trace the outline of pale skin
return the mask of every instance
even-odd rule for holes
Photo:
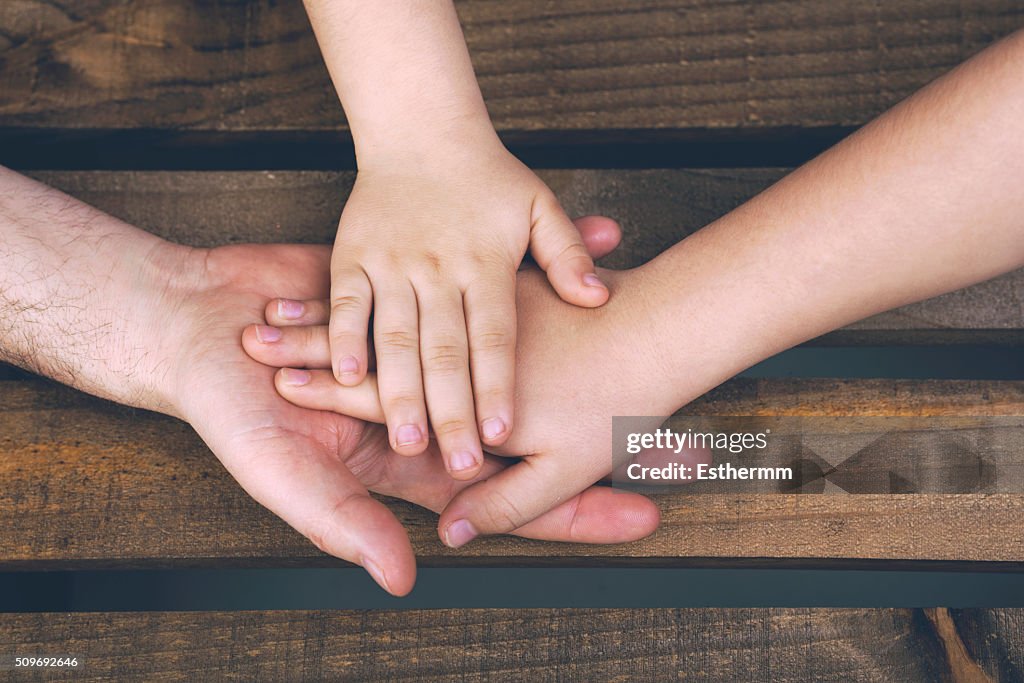
[[[379,397],[392,448],[403,455],[418,455],[428,447],[428,430],[433,432],[449,473],[462,481],[477,477],[483,462],[482,443],[494,447],[507,441],[514,427],[515,346],[516,340],[515,274],[527,250],[547,273],[548,280],[563,300],[581,307],[601,306],[609,297],[576,230],[547,186],[504,148],[491,125],[451,0],[305,0],[306,8],[353,135],[358,165],[357,181],[342,214],[331,267],[330,322],[331,363],[336,380],[346,387],[360,385],[369,370],[368,325],[372,311]],[[302,315],[286,303],[280,312],[286,318]]]
[[[611,469],[611,417],[617,415],[665,415],[758,361],[801,342],[873,314],[970,285],[1024,266],[1024,32],[1018,32],[969,60],[750,201],[636,270],[601,274],[613,292],[609,303],[596,311],[563,306],[534,274],[519,280],[519,344],[516,399],[517,429],[496,452],[524,456],[521,462],[458,493],[439,518],[439,536],[455,548],[482,534],[502,533],[522,525],[588,487]],[[373,383],[343,388],[320,368],[329,367],[328,334],[324,327],[281,338],[272,358],[265,348],[246,346],[260,360],[312,370],[281,369],[276,376],[278,392],[297,405],[339,411],[378,421],[384,417]]]
[[[132,406],[162,412],[188,421],[238,482],[251,495],[326,552],[363,566],[382,587],[396,595],[406,595],[415,582],[415,560],[406,531],[386,506],[369,495],[368,491],[399,497],[438,512],[462,489],[503,469],[508,463],[489,455],[475,480],[457,481],[448,475],[434,447],[418,459],[400,456],[389,447],[385,429],[350,417],[298,407],[282,399],[273,388],[274,370],[250,359],[239,344],[238,330],[263,321],[268,307],[277,311],[276,299],[286,294],[319,301],[329,297],[329,247],[275,245],[192,249],[168,243],[28,178],[0,167],[0,359],[100,396]],[[621,542],[648,536],[658,524],[658,509],[645,497],[596,487],[517,531],[525,537],[594,543]],[[618,227],[608,219],[590,218],[579,221],[585,243],[598,256],[618,244]]]

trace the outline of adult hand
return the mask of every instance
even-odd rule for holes
[[[239,344],[240,329],[263,321],[268,300],[280,296],[327,298],[329,248],[296,246],[242,246],[197,250],[170,244],[15,172],[0,167],[0,358],[96,395],[137,407],[167,413],[189,421],[239,482],[253,496],[327,552],[364,565],[392,594],[406,594],[414,582],[415,563],[406,533],[388,509],[367,494],[368,487],[439,511],[462,486],[446,475],[439,457],[398,458],[387,446],[383,430],[352,418],[298,408],[281,399],[273,388],[273,370],[248,358]],[[518,532],[531,537],[599,542],[625,541],[648,534],[657,524],[657,510],[644,498],[592,491]],[[592,242],[609,250],[618,237],[616,225],[592,219],[586,226]],[[492,475],[504,465],[491,459],[480,476]]]
[[[405,530],[387,507],[367,494],[368,489],[441,511],[453,496],[472,483],[497,474],[507,464],[490,456],[478,478],[461,483],[449,477],[435,447],[419,457],[399,456],[390,448],[384,428],[331,412],[298,407],[282,399],[274,389],[274,369],[249,359],[239,345],[239,329],[264,321],[265,311],[276,321],[277,305],[267,306],[274,297],[326,299],[329,289],[329,249],[298,246],[233,246],[211,250],[204,256],[204,282],[181,300],[172,326],[178,330],[183,353],[173,373],[177,412],[192,425],[246,491],[328,553],[363,565],[387,591],[400,596],[412,589],[416,564]],[[516,530],[519,535],[543,539],[590,542],[624,542],[646,536],[657,527],[658,509],[645,497],[595,488],[575,497],[566,497],[547,515]],[[598,255],[609,251],[618,241],[618,228],[608,220],[590,219],[579,223],[589,247]],[[246,329],[245,346],[273,347],[274,329],[255,325]]]
[[[461,546],[479,534],[507,533],[538,518],[547,511],[562,508],[576,496],[612,471],[612,416],[667,414],[666,405],[649,396],[649,379],[636,371],[656,355],[642,344],[620,342],[643,322],[634,319],[635,309],[617,302],[615,294],[605,307],[589,311],[561,303],[537,270],[520,271],[517,285],[520,326],[516,393],[517,429],[499,451],[505,455],[523,455],[522,462],[460,491],[442,514],[438,534],[451,547]],[[327,323],[327,302],[305,301],[307,328],[285,328],[273,344],[257,344],[254,334],[246,344],[247,351],[262,362],[283,367],[275,377],[279,392],[292,403],[308,408],[343,412],[378,422],[383,419],[371,372],[366,384],[348,388],[336,383],[331,375]],[[671,458],[690,465],[711,460],[709,452],[700,449]],[[614,285],[613,293],[628,287],[629,274],[607,271],[604,280]],[[656,461],[666,454],[652,454]]]

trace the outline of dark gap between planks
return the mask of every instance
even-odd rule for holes
[[[952,607],[1024,607],[1024,572],[900,571],[878,562],[875,569],[756,569],[710,568],[668,569],[637,568],[455,569],[420,569],[417,586],[408,597],[399,600],[382,592],[361,569],[216,569],[125,571],[29,572],[0,574],[0,612],[151,611],[494,608],[589,607],[927,607],[937,605]]]
[[[346,131],[256,131],[236,132],[139,129],[42,129],[0,128],[0,164],[19,170],[348,170],[356,168],[352,139]],[[807,161],[848,135],[854,129],[845,127],[822,128],[659,130],[502,132],[502,137],[513,153],[532,168],[605,169],[793,167]]]

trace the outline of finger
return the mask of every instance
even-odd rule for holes
[[[530,237],[530,251],[536,262],[547,274],[548,280],[562,299],[569,303],[587,307],[600,306],[608,300],[609,292],[597,275],[593,261],[575,226],[565,214],[554,195],[550,194],[539,198],[535,204]]]
[[[423,381],[429,419],[444,461],[450,474],[457,479],[469,479],[476,475],[482,465],[483,455],[478,432],[469,365],[469,353],[462,293],[454,288],[448,290],[433,287],[418,290]],[[382,382],[382,375],[378,369],[378,381]]]
[[[657,527],[660,517],[658,509],[650,500],[638,494],[595,485],[513,532],[519,536],[544,540],[589,543],[619,543],[631,541],[647,536]],[[486,455],[483,467],[475,480],[465,481],[452,480],[437,457],[405,458],[392,454],[388,449],[385,436],[375,437],[377,428],[365,431],[364,447],[377,452],[361,460],[372,460],[380,457],[393,459],[387,465],[388,478],[373,485],[374,492],[403,499],[440,513],[456,493],[472,485],[477,481],[488,478],[508,467],[508,460]],[[328,381],[337,384],[326,372]]]
[[[660,513],[656,504],[644,495],[603,486],[593,486],[512,532],[518,536],[537,539],[586,543],[623,543],[638,540],[654,533],[660,522]]]
[[[621,228],[615,220],[602,216],[585,216],[574,219],[573,222],[588,252],[593,259],[601,258],[609,254],[619,246],[622,237]]]
[[[328,369],[332,367],[330,352],[329,334],[327,324],[329,316],[329,304],[327,300],[294,301],[310,307],[304,310],[303,317],[307,322],[281,324],[279,316],[267,314],[269,327],[279,327],[282,335],[272,347],[265,347],[257,345],[247,345],[247,341],[257,341],[256,336],[251,339],[243,331],[243,346],[250,356],[262,363],[276,367],[301,367],[321,369]],[[375,371],[376,367],[374,346],[371,338],[368,342],[368,371]],[[267,312],[278,310],[277,302],[283,300],[273,300],[267,304]],[[272,349],[273,355],[267,355]],[[268,334],[273,337],[273,331]]]
[[[343,387],[337,383],[329,372],[318,371],[308,372],[293,368],[301,365],[302,354],[286,365],[294,366],[280,370],[276,381],[278,392],[289,401],[301,407],[336,412],[379,424],[384,421],[377,394],[375,374],[370,373],[365,381],[356,387]],[[643,468],[659,468],[674,463],[685,465],[693,471],[701,464],[712,464],[713,458],[711,449],[701,448],[685,448],[678,453],[673,449],[646,449],[615,468],[614,472],[601,479],[609,481],[636,484],[628,476],[628,467],[634,463]],[[647,485],[675,485],[682,482],[650,479],[642,482]],[[489,474],[486,464],[478,478],[486,478]]]
[[[367,490],[322,442],[299,428],[284,430],[266,426],[242,431],[222,428],[230,426],[218,421],[220,427],[214,430],[198,427],[201,435],[244,489],[255,499],[313,542],[323,552],[362,565],[384,589],[397,596],[408,594],[415,580],[415,559],[406,531],[387,507],[368,495]],[[309,425],[308,413],[282,403],[274,408],[276,420],[293,425]]]
[[[370,422],[385,423],[385,418],[379,397],[376,375],[371,372],[359,386],[346,387],[337,383],[329,370],[309,370],[285,367],[280,369],[275,376],[275,385],[279,394],[289,402],[303,408],[335,412]]]
[[[402,455],[417,455],[427,447],[427,418],[420,358],[420,345],[417,302],[410,283],[401,284],[392,284],[386,289],[374,288],[377,294],[374,318],[374,336],[377,364],[377,377],[381,403],[385,415],[392,448]]]
[[[658,526],[659,514],[656,506],[643,495],[601,487],[592,487],[514,531],[517,535],[538,539],[595,543],[615,543],[631,541],[648,535]],[[370,374],[364,382],[355,387],[343,387],[336,382],[329,371],[311,371],[283,369],[276,376],[277,391],[289,401],[304,408],[344,413],[363,420],[382,422],[383,416],[377,396],[374,376]],[[506,468],[506,460],[487,456],[482,469],[474,480],[452,482],[448,474],[437,468],[434,458],[401,459],[390,465],[388,485],[379,492],[398,497],[441,513],[455,493],[497,474]],[[291,378],[298,375],[298,382]]]
[[[439,521],[439,533],[445,544],[451,547],[460,547],[481,534],[508,533],[527,524],[564,501],[566,496],[574,496],[586,489],[604,474],[603,468],[592,465],[588,467],[582,461],[553,454],[542,454],[528,457],[490,478],[480,482],[458,494],[444,511]]]
[[[329,330],[332,364],[336,379],[343,384],[352,386],[361,382],[367,371],[367,343],[369,319],[373,302],[373,295],[370,283],[365,273],[360,268],[346,267],[334,267],[332,275]]]
[[[301,300],[293,299],[272,299],[265,308],[265,321],[270,325],[282,327],[289,326],[316,325],[327,325],[330,318],[330,304],[328,300],[322,299]]]
[[[243,329],[242,345],[247,354],[255,360],[271,367],[331,368],[331,358],[327,330],[326,326],[303,326],[281,327],[254,324]]]
[[[470,285],[465,294],[465,306],[469,344],[472,388],[480,434],[487,445],[496,446],[505,442],[511,433],[513,418],[516,326],[515,271],[503,275],[497,274]]]

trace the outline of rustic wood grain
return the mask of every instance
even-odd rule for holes
[[[262,172],[69,172],[35,171],[32,175],[112,214],[166,238],[195,246],[245,242],[289,241],[311,243],[332,243],[341,209],[354,181],[353,173],[290,171]],[[641,264],[756,194],[784,174],[782,169],[697,170],[554,170],[541,172],[572,215],[605,214],[620,220],[624,230],[623,246],[602,263],[611,268],[630,268]],[[857,344],[987,342],[1024,344],[1024,269],[987,282],[866,319],[818,339],[818,343]]]
[[[115,566],[152,566],[337,564],[246,495],[186,424],[162,416],[123,408],[45,381],[0,381],[0,561],[0,568]],[[424,566],[450,566],[481,564],[606,564],[622,557],[641,564],[684,563],[695,558],[881,559],[1024,562],[1024,494],[999,493],[903,495],[700,494],[671,493],[657,496],[664,520],[655,536],[631,544],[612,546],[557,544],[506,537],[480,539],[455,552],[442,546],[436,535],[436,515],[397,500],[388,502],[410,532],[413,546]],[[849,380],[763,380],[734,383],[691,405],[690,412],[727,414],[766,413],[777,403],[782,414],[876,413],[880,404],[911,414],[1024,414],[1024,382]],[[1020,429],[1013,443],[991,450],[991,458],[1021,459]]]
[[[967,650],[965,645],[948,610],[943,608],[930,608],[925,610],[925,614],[933,626],[942,643],[946,657],[946,661],[951,677],[959,683],[992,683],[993,679],[986,672],[971,656]]]
[[[21,652],[58,650],[83,654],[87,664],[82,671],[66,674],[17,672],[17,681],[54,680],[292,680],[631,681],[859,682],[925,681],[960,683],[974,681],[948,666],[946,648],[958,642],[955,628],[943,640],[920,610],[896,609],[535,609],[453,609],[424,611],[286,611],[264,612],[0,614],[0,648]],[[965,610],[957,613],[958,621],[985,625],[984,637],[992,650],[1020,645],[1020,610]],[[988,657],[977,662],[960,660],[988,673],[1006,671]],[[937,610],[945,626],[952,625],[946,610]]]
[[[1017,609],[1003,609],[975,610],[948,610],[967,653],[972,660],[978,662],[993,679],[999,681],[1019,681],[1024,679],[1024,611]],[[1007,634],[1007,638],[996,634]]]
[[[524,132],[638,129],[670,131],[860,125],[980,49],[1024,24],[1024,8],[1013,0],[917,0],[865,3],[854,0],[790,0],[730,2],[711,0],[591,0],[464,0],[457,5],[491,117],[502,132]],[[222,2],[191,0],[21,0],[0,4],[0,127],[241,131],[266,130],[344,130],[343,117],[299,0]]]

